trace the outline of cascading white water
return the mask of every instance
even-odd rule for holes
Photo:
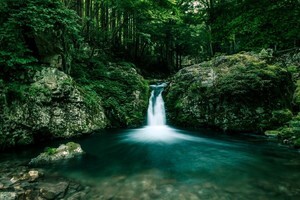
[[[166,124],[166,120],[165,109],[164,103],[162,95],[163,90],[166,85],[164,82],[163,84],[157,85],[152,85],[150,86],[152,89],[151,95],[149,101],[148,111],[147,116],[148,122],[148,126],[159,126],[164,125]]]
[[[174,143],[179,142],[184,140],[193,141],[197,141],[197,138],[183,134],[181,130],[175,129],[166,125],[166,119],[165,108],[162,93],[166,84],[164,83],[159,85],[152,85],[150,86],[152,90],[150,100],[149,98],[149,103],[147,117],[148,123],[145,127],[137,129],[129,130],[129,133],[122,136],[126,142],[141,142],[146,143],[150,142],[169,143]]]

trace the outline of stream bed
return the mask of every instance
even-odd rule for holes
[[[148,126],[137,129],[132,129],[101,131],[88,137],[75,140],[82,145],[82,149],[87,153],[80,157],[53,165],[44,166],[43,170],[53,174],[79,182],[90,187],[87,199],[169,199],[188,200],[207,199],[300,199],[300,156],[299,152],[269,141],[262,137],[246,136],[228,136],[207,130],[190,131],[177,129],[164,125],[162,126]],[[19,159],[27,160],[39,154],[41,149],[37,148],[33,149],[29,148],[20,152],[6,153],[1,156],[0,163],[8,159],[13,162]],[[56,147],[60,144],[56,142],[50,145]]]

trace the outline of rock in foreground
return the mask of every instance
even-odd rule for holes
[[[68,142],[70,143],[60,145],[58,148],[46,148],[45,152],[41,153],[40,155],[35,158],[32,159],[29,163],[29,165],[52,164],[51,163],[58,161],[73,158],[76,156],[81,155],[84,153],[80,145],[76,143],[72,142]]]
[[[46,200],[59,200],[64,199],[68,200],[72,200],[91,199],[86,196],[90,190],[88,186],[85,186],[79,183],[69,179],[52,174],[41,169],[33,169],[21,163],[10,161],[2,162],[0,166],[0,200],[31,200],[35,199]]]

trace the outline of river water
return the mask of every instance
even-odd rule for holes
[[[300,199],[300,154],[296,150],[292,150],[261,138],[250,136],[237,137],[223,135],[207,130],[190,131],[186,130],[181,130],[166,126],[148,127],[137,129],[113,130],[96,133],[88,137],[79,139],[75,142],[80,143],[86,154],[78,158],[52,165],[44,166],[47,171],[79,181],[92,187],[90,199],[181,199],[293,199]],[[27,148],[27,150],[17,154],[11,153],[5,156],[13,161],[22,158],[29,159],[39,154],[40,150]],[[58,143],[51,146],[59,146]]]
[[[166,126],[160,127],[146,127],[138,129],[114,130],[103,132],[78,140],[86,154],[79,158],[45,167],[48,171],[82,182],[94,188],[91,193],[91,199],[195,199],[300,199],[300,153],[268,141],[263,138],[251,137],[252,136],[237,137],[222,135],[207,130],[197,131],[180,130]],[[159,135],[166,132],[165,136]],[[30,155],[35,156],[31,151]]]

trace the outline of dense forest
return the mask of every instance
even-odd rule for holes
[[[163,199],[167,200],[234,199],[300,199],[300,160],[299,156],[300,142],[300,0],[0,0],[0,200],[26,200],[30,199],[49,200],[94,200]]]
[[[270,48],[277,52],[288,49],[299,47],[299,0],[263,0],[259,1],[251,0],[201,0],[197,1],[183,0],[89,0],[64,0],[60,1],[46,0],[39,1],[33,0],[1,0],[1,20],[0,37],[2,74],[6,71],[44,61],[50,56],[57,55],[61,56],[64,71],[70,74],[75,63],[79,63],[85,60],[96,60],[104,62],[108,60],[115,60],[132,62],[148,74],[153,72],[168,73],[176,72],[185,65],[206,60],[220,53],[232,54],[240,51],[259,50],[263,48]]]
[[[165,94],[170,123],[193,127],[210,126],[232,131],[262,132],[282,126],[298,113],[298,82],[299,63],[297,55],[300,43],[300,9],[298,0],[202,0],[196,1],[182,0],[11,0],[0,0],[0,76],[1,126],[2,132],[0,146],[10,146],[34,143],[49,137],[69,137],[74,134],[88,133],[92,130],[111,127],[137,127],[144,124],[149,95],[148,80],[166,78],[172,83]],[[186,109],[195,104],[196,110]],[[84,121],[76,124],[73,119]],[[279,118],[287,118],[278,123]],[[246,107],[242,113],[241,107]],[[236,116],[239,112],[243,116]],[[207,86],[212,88],[202,89]],[[287,137],[293,137],[293,133]]]

